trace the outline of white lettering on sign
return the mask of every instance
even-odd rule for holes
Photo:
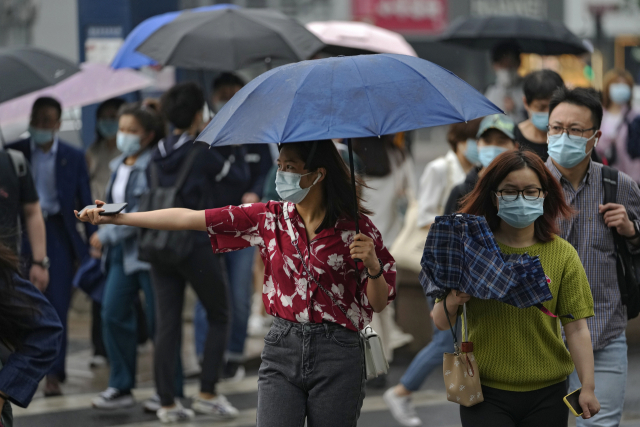
[[[534,18],[547,18],[547,4],[545,0],[471,0],[470,6],[472,16],[507,15],[513,15],[524,16]]]
[[[443,14],[442,6],[442,2],[438,0],[381,0],[377,6],[377,14],[381,17],[388,18],[392,17],[399,18],[419,20],[440,18]]]

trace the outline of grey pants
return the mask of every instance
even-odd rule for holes
[[[306,419],[308,427],[356,427],[365,394],[364,356],[359,334],[336,324],[329,323],[317,324],[299,324],[276,318],[269,332],[265,338],[265,345],[262,355],[262,363],[259,371],[258,388],[257,427],[303,427]]]

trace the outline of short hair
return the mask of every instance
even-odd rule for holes
[[[482,118],[479,118],[465,122],[455,123],[450,125],[446,137],[449,144],[454,152],[457,152],[457,147],[458,143],[463,142],[471,138],[476,139],[476,135],[479,129],[480,123],[482,120]]]
[[[212,85],[212,90],[215,91],[222,87],[227,86],[235,86],[244,87],[245,83],[237,74],[229,72],[223,72],[213,80]]]
[[[125,115],[132,115],[147,132],[154,132],[154,137],[149,145],[150,147],[156,145],[166,134],[166,127],[162,117],[155,107],[150,105],[139,102],[129,103],[123,105],[118,112],[118,117]]]
[[[112,108],[116,110],[116,112],[119,110],[122,105],[126,103],[125,99],[119,98],[110,98],[110,99],[103,101],[98,107],[96,113],[96,118],[99,118],[102,114],[104,110],[108,108]]]
[[[202,110],[204,106],[205,100],[201,87],[197,84],[193,82],[186,82],[174,85],[171,89],[164,93],[161,99],[161,111],[170,123],[174,125],[177,129],[186,129],[190,127],[198,112]]]
[[[485,217],[490,228],[494,232],[498,229],[500,222],[498,215],[498,209],[494,203],[495,193],[499,184],[512,172],[527,167],[534,171],[538,177],[542,188],[547,194],[544,201],[544,213],[535,220],[535,237],[542,242],[551,242],[558,233],[557,219],[562,217],[569,218],[573,211],[565,201],[563,191],[558,182],[537,154],[528,150],[511,150],[498,155],[486,170],[471,193],[462,200],[461,212]]]
[[[523,90],[527,104],[529,104],[535,100],[546,100],[551,98],[554,91],[565,85],[562,78],[559,74],[551,70],[545,69],[543,70],[533,71],[525,76],[523,82]]]
[[[603,114],[603,109],[598,92],[591,88],[581,88],[569,89],[563,86],[554,92],[551,99],[549,109],[549,115],[561,103],[567,103],[588,108],[591,111],[593,127],[598,130],[601,125]]]
[[[504,42],[496,45],[491,51],[491,57],[492,63],[500,62],[503,58],[509,56],[513,56],[520,63],[520,55],[522,51],[520,47],[517,43],[511,42]]]
[[[32,107],[32,113],[31,111],[32,118],[36,111],[42,108],[48,107],[52,107],[57,111],[58,115],[58,120],[60,120],[62,113],[62,108],[60,102],[54,98],[45,96],[46,97],[40,97],[36,99]]]
[[[607,109],[610,107],[611,101],[609,94],[609,87],[619,78],[623,78],[632,89],[634,86],[634,80],[632,74],[626,70],[622,69],[613,69],[604,74],[603,80],[602,103],[604,108]],[[631,105],[632,99],[628,100],[628,105]]]

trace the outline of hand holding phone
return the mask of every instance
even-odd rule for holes
[[[87,206],[79,212],[78,211],[74,211],[79,220],[83,222],[89,222],[95,225],[113,223],[116,215],[122,212],[127,207],[127,203],[113,204],[106,204],[102,201],[96,200],[96,205],[91,205]]]
[[[600,405],[593,391],[582,390],[581,387],[568,395],[563,399],[571,411],[576,417],[580,416],[584,419],[589,419],[596,415],[600,410]]]

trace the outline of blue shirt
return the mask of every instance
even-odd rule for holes
[[[32,154],[31,159],[33,177],[43,212],[49,215],[59,214],[61,209],[58,197],[56,177],[56,160],[59,141],[57,135],[50,150],[46,153],[31,140],[31,150]]]

